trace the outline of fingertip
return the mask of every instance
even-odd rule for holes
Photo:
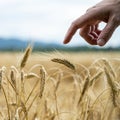
[[[72,36],[68,35],[66,35],[64,39],[63,43],[66,44],[70,42],[72,38]]]
[[[104,39],[101,39],[97,40],[97,45],[102,46],[104,46],[106,42],[105,41]]]
[[[63,44],[67,44],[68,42],[64,40],[63,43]]]
[[[72,40],[68,38],[67,38],[65,39],[64,39],[63,43],[66,44],[70,42]]]

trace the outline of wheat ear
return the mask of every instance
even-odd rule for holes
[[[59,63],[64,65],[69,68],[73,70],[75,70],[75,66],[67,60],[63,59],[64,60],[57,58],[53,58],[51,61]]]
[[[39,97],[42,98],[45,85],[45,71],[43,67],[41,67],[40,72],[40,79],[41,77],[40,82],[40,90]]]
[[[15,75],[13,70],[11,70],[10,75],[11,81],[12,83],[16,90],[16,82]]]
[[[21,69],[25,67],[27,61],[32,49],[30,45],[26,48],[26,49],[23,57],[21,61],[20,66]]]

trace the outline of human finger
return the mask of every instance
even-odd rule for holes
[[[97,45],[102,46],[104,46],[111,37],[115,30],[118,26],[118,20],[115,18],[111,18],[113,19],[110,19],[105,27],[101,32],[99,36],[97,41]]]

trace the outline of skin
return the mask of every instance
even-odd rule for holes
[[[111,37],[115,30],[120,24],[120,0],[104,0],[94,6],[88,9],[85,14],[81,16],[74,21],[72,23],[67,32],[63,43],[65,44],[69,43],[76,32],[78,30],[80,30],[79,35],[84,38],[89,44],[94,45],[104,46],[108,41]],[[104,30],[99,30],[99,25],[101,22],[105,22],[106,24],[106,26],[102,29]]]

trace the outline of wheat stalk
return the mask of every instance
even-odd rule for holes
[[[30,97],[37,86],[39,81],[37,81],[33,87],[27,98],[25,102],[25,105],[27,103]]]
[[[24,103],[22,101],[21,103],[22,110],[24,113],[24,118],[26,118],[26,120],[28,120],[28,112]]]
[[[103,62],[107,70],[111,72],[110,73],[114,76],[112,77],[116,77],[116,75],[114,71],[115,71],[111,65],[108,60],[104,59],[102,59]]]
[[[38,96],[38,92],[34,97],[27,109],[28,113],[35,100]]]
[[[33,73],[27,73],[29,74],[25,74],[24,77],[27,79],[36,78],[40,78],[37,74]]]
[[[83,87],[80,97],[78,101],[78,105],[79,107],[81,100],[82,102],[82,98],[83,98],[85,94],[88,89],[89,85],[89,76],[88,76],[85,81]]]
[[[10,110],[8,100],[7,95],[3,86],[1,86],[5,99],[7,107],[8,116],[8,120],[10,120]]]
[[[106,68],[105,69],[105,75],[106,73],[108,83],[111,89],[112,94],[112,98],[113,104],[115,107],[117,106],[116,101],[116,96],[118,92],[118,90],[115,85],[113,81],[111,76]]]
[[[90,79],[90,81],[89,85],[92,86],[95,79],[96,80],[97,79],[102,75],[103,71],[101,71],[96,74],[94,75],[96,76],[92,76],[94,77]]]
[[[2,70],[0,70],[0,89],[1,91],[2,81]]]
[[[19,113],[22,109],[22,107],[18,107],[15,114],[15,120],[20,120],[20,116]]]

